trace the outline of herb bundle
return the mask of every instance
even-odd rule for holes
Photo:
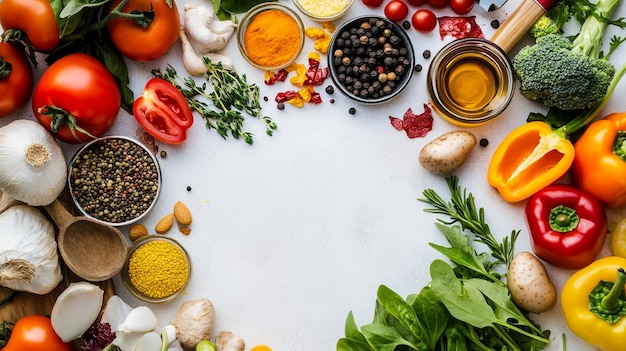
[[[549,342],[549,331],[543,331],[511,301],[509,291],[500,274],[493,269],[498,265],[508,265],[512,257],[515,241],[519,232],[515,231],[500,243],[493,237],[484,218],[484,210],[475,208],[473,196],[460,188],[456,176],[446,178],[451,194],[451,199],[448,203],[432,189],[427,189],[423,192],[424,198],[418,200],[433,206],[424,211],[447,215],[451,220],[437,220],[436,225],[449,243],[449,247],[433,244],[429,244],[449,259],[452,264],[440,259],[434,260],[430,266],[431,282],[417,293],[410,295],[405,299],[383,284],[378,289],[373,322],[358,328],[351,311],[345,323],[345,337],[339,339],[335,348],[339,351],[407,350],[431,351],[458,350],[498,350],[527,351],[542,350]],[[476,240],[489,248],[491,254],[477,252],[471,244],[469,235],[464,234],[464,230],[472,231]]]
[[[269,116],[263,116],[259,100],[259,87],[255,84],[249,84],[245,75],[240,75],[232,68],[222,66],[220,63],[216,64],[205,58],[204,61],[207,71],[204,75],[206,81],[199,85],[192,77],[180,78],[172,66],[168,66],[164,72],[159,69],[155,69],[151,72],[157,77],[167,80],[182,92],[192,110],[204,118],[208,129],[215,129],[220,136],[225,139],[230,135],[236,139],[243,138],[247,144],[253,144],[253,133],[242,130],[245,119],[243,112],[255,118],[262,118],[266,127],[266,134],[271,136],[277,126]],[[213,108],[209,107],[209,101]]]

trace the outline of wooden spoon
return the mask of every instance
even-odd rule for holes
[[[103,281],[111,278],[121,271],[127,257],[127,243],[121,231],[115,227],[104,224],[85,216],[72,216],[65,208],[58,199],[44,207],[60,229],[57,240],[58,246],[62,257],[67,266],[78,276],[89,281]]]

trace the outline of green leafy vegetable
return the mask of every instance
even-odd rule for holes
[[[451,194],[451,201],[445,201],[432,189],[423,190],[424,198],[419,200],[433,206],[424,211],[447,215],[451,220],[439,219],[435,224],[445,237],[449,246],[429,244],[453,263],[436,258],[430,265],[431,282],[417,294],[411,294],[405,300],[383,284],[378,289],[373,321],[359,329],[350,311],[345,326],[345,337],[338,340],[336,347],[338,351],[405,350],[433,351],[456,350],[490,350],[530,351],[541,350],[549,343],[549,331],[543,331],[511,301],[508,289],[497,269],[499,264],[507,266],[512,259],[515,241],[520,231],[514,231],[500,242],[493,236],[484,218],[484,210],[476,208],[472,194],[460,188],[456,176],[446,178]],[[474,234],[474,241],[484,244],[490,250],[490,254],[476,251],[471,245],[470,237],[462,231],[467,230]]]
[[[253,7],[259,4],[267,2],[273,2],[277,0],[213,0],[214,11],[221,20],[231,19],[236,21],[235,15],[247,12],[249,10]]]

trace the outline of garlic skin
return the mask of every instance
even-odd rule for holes
[[[41,295],[46,294],[54,289],[62,279],[54,227],[50,221],[39,210],[26,205],[16,205],[9,208],[0,215],[0,241],[2,245],[0,249],[0,285],[14,290],[25,291]]]
[[[0,188],[5,196],[10,196],[31,206],[44,206],[53,202],[64,189],[67,176],[67,170],[66,161],[62,150],[52,135],[36,121],[20,119],[12,122],[0,128],[0,162],[3,166],[0,170]]]
[[[208,58],[214,64],[220,63],[226,67],[232,67],[232,60],[228,56],[216,53],[206,53],[202,56],[198,55],[186,36],[185,31],[181,28],[179,35],[181,40],[183,52],[183,65],[189,74],[193,76],[201,76],[207,72],[207,69],[204,63],[204,57]]]
[[[235,25],[233,21],[227,20],[222,21],[215,19],[213,11],[208,6],[185,5],[184,22],[184,29],[190,41],[201,55],[221,50],[225,47],[233,34],[235,30]]]

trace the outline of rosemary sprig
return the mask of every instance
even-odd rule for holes
[[[490,227],[485,221],[483,208],[477,209],[475,203],[473,195],[459,186],[458,177],[449,175],[446,179],[451,195],[449,203],[447,202],[432,189],[424,189],[423,194],[424,198],[417,199],[432,206],[432,208],[427,208],[423,211],[430,213],[441,214],[448,216],[450,220],[438,219],[438,221],[444,224],[449,225],[456,223],[460,224],[463,229],[471,231],[475,236],[475,240],[486,245],[490,249],[492,256],[496,259],[498,263],[504,264],[508,267],[515,253],[514,250],[515,242],[520,232],[519,230],[512,231],[511,235],[503,238],[501,243],[498,242],[491,232]]]
[[[245,119],[243,112],[255,118],[262,118],[266,127],[266,134],[272,136],[277,126],[269,116],[263,116],[259,100],[259,87],[255,84],[248,84],[245,74],[240,76],[233,68],[224,67],[220,63],[214,64],[205,57],[204,61],[207,71],[204,75],[206,81],[199,85],[191,76],[181,79],[174,68],[169,64],[164,73],[160,68],[152,70],[153,75],[170,82],[182,92],[192,110],[198,113],[205,120],[207,129],[215,129],[220,136],[225,139],[230,135],[236,139],[243,138],[247,144],[253,144],[253,133],[242,130]],[[207,89],[207,82],[210,87],[210,93]]]

